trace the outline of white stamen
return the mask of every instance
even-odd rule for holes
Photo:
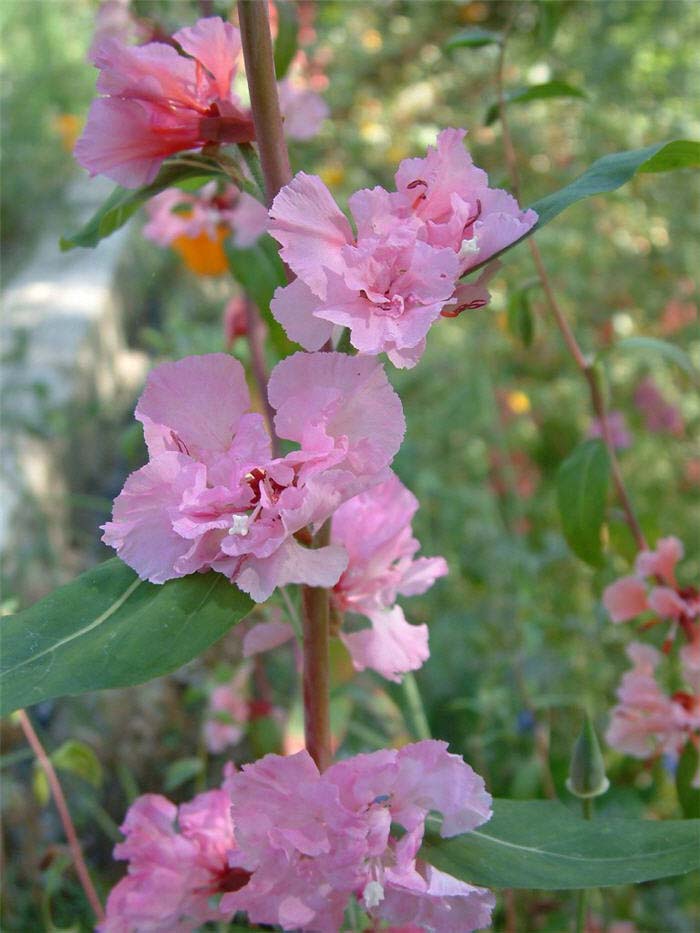
[[[384,888],[378,881],[372,880],[365,885],[363,892],[363,901],[366,908],[371,909],[379,905],[384,898]]]
[[[241,514],[237,514],[232,517],[232,522],[228,532],[229,535],[234,536],[238,535],[243,536],[248,535],[250,520],[249,516]]]
[[[477,237],[473,236],[472,238],[463,240],[461,244],[458,256],[460,260],[463,260],[474,253],[478,252],[479,248]]]

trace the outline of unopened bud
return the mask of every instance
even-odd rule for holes
[[[586,713],[581,731],[574,745],[570,766],[570,775],[566,782],[566,786],[570,793],[582,799],[594,798],[605,793],[609,787],[609,782],[606,776],[604,762],[599,742],[590,716]]]

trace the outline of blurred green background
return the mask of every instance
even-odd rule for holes
[[[529,291],[535,335],[528,346],[508,323],[508,298],[534,274],[526,247],[509,254],[493,284],[491,306],[439,324],[430,333],[427,353],[416,370],[390,373],[405,407],[409,432],[394,467],[422,503],[414,527],[426,555],[444,554],[452,572],[429,593],[404,603],[409,621],[430,623],[432,658],[415,678],[432,734],[448,740],[485,778],[493,795],[526,798],[555,793],[563,798],[570,750],[585,705],[590,708],[602,733],[626,659],[623,651],[633,629],[609,623],[599,603],[603,587],[629,569],[635,546],[613,506],[606,568],[595,572],[573,557],[562,537],[553,487],[557,467],[591,427],[587,392],[546,313],[540,290]],[[510,118],[526,205],[571,180],[601,155],[668,139],[699,137],[700,3],[651,0],[480,2],[328,2],[301,4],[311,40],[306,50],[319,74],[326,74],[331,118],[314,141],[292,147],[293,167],[322,175],[342,205],[355,188],[390,183],[399,159],[422,153],[444,126],[466,126],[475,162],[488,170],[492,183],[508,187],[500,124],[485,125],[486,112],[495,99],[496,48],[446,50],[449,37],[470,26],[499,30],[512,23],[505,76],[508,89],[559,78],[585,91],[585,97],[511,105]],[[700,569],[700,399],[686,373],[661,356],[618,352],[615,339],[640,334],[673,342],[700,364],[696,270],[700,218],[697,176],[679,172],[638,178],[612,195],[581,202],[537,236],[552,278],[584,349],[605,352],[611,408],[624,413],[633,441],[621,454],[622,469],[648,539],[674,533],[686,542],[683,582],[697,580]],[[82,176],[68,150],[94,92],[95,71],[85,60],[97,5],[86,0],[2,3],[3,247],[8,281],[26,266],[46,230],[70,227],[76,213],[70,195]],[[104,892],[120,874],[109,854],[128,803],[137,792],[160,791],[168,779],[174,800],[217,780],[223,759],[202,757],[199,734],[205,683],[216,665],[230,671],[240,657],[239,635],[235,634],[181,674],[132,690],[43,704],[36,718],[50,749],[72,736],[94,751],[100,767],[65,774],[67,789],[94,872]],[[126,411],[93,406],[47,413],[46,423],[31,425],[36,437],[69,436],[72,459],[95,457],[77,428],[86,418],[101,426],[99,468],[68,482],[66,509],[71,554],[34,544],[5,566],[5,609],[26,605],[55,583],[105,557],[98,531],[127,472],[144,462],[140,431]],[[10,722],[3,724],[6,836],[16,855],[6,869],[3,930],[89,929],[89,913],[65,860],[58,824],[37,783],[19,733]],[[223,349],[222,309],[232,290],[228,281],[197,279],[177,258],[140,238],[138,217],[124,248],[117,284],[128,345],[155,360]],[[362,751],[419,734],[414,692],[367,675],[349,681],[340,645],[335,655],[337,733],[346,752]],[[690,933],[700,927],[700,911],[691,878],[595,893],[592,903],[602,931],[625,919],[645,933]],[[597,813],[671,818],[680,815],[669,763],[639,762],[605,749],[611,786]],[[521,892],[499,900],[495,930],[557,933],[571,926],[573,896]],[[634,390],[648,377],[679,416],[672,432],[648,430]],[[170,31],[202,15],[194,2],[133,2],[132,9]],[[293,658],[282,651],[264,663],[277,703],[288,707],[296,692]],[[233,756],[242,761],[264,748],[267,738],[250,734]]]

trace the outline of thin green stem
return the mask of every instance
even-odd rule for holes
[[[577,902],[576,927],[576,933],[585,933],[588,908],[588,903],[589,889],[583,889],[578,893]],[[588,820],[592,819],[593,813],[593,798],[581,798],[582,808],[582,814],[584,819]]]
[[[415,677],[411,671],[404,675],[402,687],[411,719],[415,737],[419,740],[429,739],[432,737],[428,721]]]

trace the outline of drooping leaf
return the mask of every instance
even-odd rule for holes
[[[211,178],[224,176],[222,170],[209,160],[191,154],[186,162],[175,161],[164,164],[155,180],[149,185],[135,189],[116,187],[110,196],[80,231],[60,239],[60,247],[62,251],[68,251],[76,247],[93,248],[103,239],[109,236],[126,223],[142,204],[155,195],[170,187],[186,187],[190,190]]]
[[[93,749],[85,743],[70,738],[51,754],[51,761],[59,769],[76,775],[94,786],[99,788],[102,784],[103,776],[102,766]]]
[[[295,4],[288,2],[276,2],[277,14],[277,35],[274,47],[274,59],[275,73],[278,81],[284,78],[297,51],[298,45],[298,18]]]
[[[700,868],[700,820],[676,820],[662,821],[604,818],[585,820],[574,815],[558,801],[494,800],[494,817],[489,822],[469,833],[444,840],[436,833],[437,822],[430,820],[420,856],[435,867],[465,881],[490,887],[558,890],[633,884],[685,873]]]
[[[0,715],[54,697],[141,683],[176,669],[202,652],[247,614],[254,603],[220,573],[194,574],[159,586],[143,581],[116,557],[97,566],[20,613],[0,619],[3,658],[0,667]]]
[[[700,818],[700,789],[697,785],[697,780],[700,773],[700,754],[692,741],[688,741],[685,746],[679,759],[676,771],[676,787],[680,805],[685,817],[696,819]]]
[[[462,47],[475,48],[493,44],[499,45],[502,40],[502,36],[497,32],[477,27],[473,27],[459,32],[453,36],[447,41],[446,48],[449,50]]]
[[[532,101],[556,98],[586,98],[586,93],[581,89],[564,81],[555,79],[553,80],[509,91],[504,95],[505,105],[518,104],[524,104]],[[489,126],[499,119],[500,111],[498,103],[494,103],[489,108],[485,116],[485,125]]]
[[[625,351],[630,351],[642,353],[652,358],[661,357],[677,365],[693,379],[698,379],[699,374],[688,354],[679,346],[657,338],[642,336],[634,336],[618,340],[608,352]]]
[[[557,475],[557,498],[565,537],[573,552],[584,561],[594,566],[600,566],[603,561],[601,541],[601,531],[604,519],[610,466],[607,449],[600,439],[590,439],[577,446],[561,465]]]
[[[275,243],[269,235],[265,234],[251,247],[243,248],[235,247],[230,241],[226,242],[225,247],[231,273],[257,306],[269,329],[270,340],[280,359],[294,351],[295,346],[287,337],[282,327],[273,317],[270,311],[270,304],[275,290],[278,286],[286,284],[285,271]]]

